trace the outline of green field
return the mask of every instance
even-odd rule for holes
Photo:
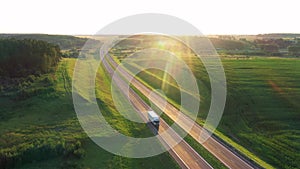
[[[228,89],[228,94],[225,112],[218,130],[229,137],[236,142],[242,145],[247,149],[255,154],[265,161],[277,168],[300,168],[299,160],[300,156],[298,152],[300,151],[300,107],[299,103],[300,97],[300,59],[270,58],[251,58],[244,60],[223,59],[223,63],[227,79]]]
[[[72,78],[74,65],[77,60],[64,58],[57,64],[49,65],[49,70],[28,75],[4,77],[0,81],[0,169],[5,168],[76,168],[80,169],[95,168],[158,168],[180,168],[167,152],[151,158],[138,159],[126,158],[114,155],[101,148],[89,139],[81,127],[76,116],[72,100]],[[264,168],[300,168],[300,104],[300,59],[287,53],[272,53],[282,57],[269,57],[270,52],[266,51],[259,57],[251,56],[255,54],[262,54],[260,49],[254,47],[262,43],[270,43],[267,41],[258,43],[253,41],[214,39],[213,43],[222,56],[222,60],[227,80],[227,100],[224,115],[214,135]],[[153,48],[173,51],[178,56],[186,62],[196,76],[201,98],[197,121],[200,125],[204,124],[210,105],[210,84],[208,75],[205,68],[199,59],[191,51],[176,41],[160,36],[146,36],[142,35],[131,38],[122,42],[111,50],[111,55],[116,57],[118,62],[135,52],[145,48]],[[99,107],[105,118],[110,125],[121,133],[129,136],[148,137],[153,135],[146,125],[130,121],[117,112],[111,94],[110,78],[103,68],[99,66],[96,79],[96,95]],[[172,77],[159,70],[149,69],[135,76],[150,88],[161,89],[167,97],[168,101],[176,107],[180,107],[180,95],[177,84]],[[18,39],[30,38],[44,40],[59,45],[63,53],[62,57],[77,57],[79,50],[86,40],[69,36],[33,35],[0,35],[0,39],[14,37]],[[224,168],[226,167],[191,137],[187,136],[185,140],[215,168]],[[281,45],[280,50],[286,51],[289,43],[296,43],[295,39],[290,38]],[[162,118],[170,124],[174,122],[163,114]],[[140,68],[139,59],[136,59],[133,68]],[[12,70],[26,73],[31,71],[14,68]],[[91,54],[97,54],[96,50],[80,57],[87,57]],[[79,94],[85,99],[86,95],[79,90]],[[274,39],[272,43],[279,43],[283,41]],[[92,68],[95,62],[87,62]],[[146,102],[148,100],[137,91]],[[86,77],[79,79],[84,82]],[[146,60],[151,62],[151,56]],[[44,56],[39,53],[35,56]],[[191,97],[194,93],[188,93]],[[5,51],[7,47],[1,48]]]
[[[226,75],[228,88],[228,92],[226,105],[223,117],[217,129],[216,135],[262,166],[269,168],[271,165],[277,168],[300,168],[299,157],[300,146],[299,127],[300,108],[299,104],[300,96],[300,59],[295,59],[251,57],[247,58],[227,58],[225,56],[222,60]],[[178,86],[173,80],[167,81],[163,81],[165,74],[159,70],[149,69],[145,72],[141,72],[136,76],[149,87],[163,90],[171,103],[177,107],[180,103],[180,96],[178,90]],[[183,58],[192,69],[198,80],[199,89],[201,94],[201,104],[198,116],[198,123],[203,125],[203,121],[206,117],[210,103],[210,85],[208,77],[204,67],[197,58],[188,57]],[[136,64],[130,65],[137,68],[139,68],[138,60]]]
[[[71,94],[71,76],[76,59],[63,59],[59,64],[55,72],[36,77],[32,82],[23,82],[22,87],[18,86],[14,90],[1,92],[0,113],[1,117],[0,126],[0,148],[1,168],[52,168],[118,168],[153,168],[153,166],[160,166],[164,168],[178,168],[178,166],[168,153],[149,158],[139,159],[126,158],[114,155],[101,148],[94,143],[86,136],[78,122],[73,106]],[[146,125],[131,123],[128,124],[126,119],[117,113],[114,106],[111,105],[110,80],[100,66],[98,73],[99,76],[96,81],[97,85],[102,85],[96,90],[99,101],[100,108],[105,113],[105,117],[112,120],[112,125],[121,132],[130,135],[139,135],[146,136],[151,134]],[[105,99],[105,105],[100,101]],[[118,122],[113,125],[113,120]],[[6,164],[3,160],[6,159]]]

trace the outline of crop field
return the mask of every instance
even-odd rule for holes
[[[28,169],[39,168],[80,168],[84,169],[103,168],[153,168],[153,165],[168,168],[178,168],[178,166],[168,153],[165,153],[151,158],[139,159],[126,158],[114,155],[101,148],[89,139],[81,127],[77,119],[73,106],[71,93],[72,91],[72,80],[73,69],[76,59],[63,59],[54,72],[37,77],[31,81],[26,81],[18,87],[21,90],[14,90],[1,93],[0,112],[1,110],[0,132],[1,136],[0,141],[0,157],[2,161],[0,168],[24,168]],[[98,87],[96,92],[99,103],[99,107],[107,118],[119,122],[115,123],[111,122],[114,128],[127,135],[132,135],[146,136],[151,134],[148,128],[144,125],[127,123],[126,119],[116,113],[115,107],[111,106],[110,80],[102,68],[100,66],[98,72],[99,77],[95,80]],[[105,104],[100,100],[105,100]]]
[[[300,60],[296,59],[251,57],[249,58],[229,58],[223,57],[222,61],[226,74],[228,95],[225,110],[221,122],[218,127],[216,135],[224,140],[241,152],[263,166],[269,166],[269,164],[277,168],[297,168],[300,166],[299,161],[299,153],[300,149],[299,124],[300,107],[299,103],[300,97]],[[149,69],[138,74],[137,77],[139,79],[150,88],[161,89],[166,95],[171,103],[176,106],[180,105],[180,94],[176,82],[170,77],[166,78],[167,74],[159,70]],[[201,96],[201,103],[198,118],[198,123],[202,125],[209,109],[210,101],[210,88],[207,74],[199,58],[184,58],[198,80],[198,83]],[[172,79],[165,82],[164,79]],[[133,67],[138,65],[132,64]]]
[[[218,129],[223,133],[227,135],[233,140],[241,145],[272,165],[278,168],[299,168],[300,165],[299,160],[300,142],[300,138],[299,134],[300,128],[300,107],[299,103],[300,97],[300,59],[268,58],[250,58],[252,59],[241,60],[223,59],[227,79],[228,89],[228,95],[226,107],[222,121]]]

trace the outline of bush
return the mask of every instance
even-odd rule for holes
[[[22,144],[11,148],[7,149],[0,150],[0,169],[12,168],[17,166],[21,166],[23,164],[31,162],[38,161],[46,160],[50,158],[62,156],[67,159],[75,157],[76,158],[82,158],[85,154],[85,150],[80,146],[82,146],[80,141],[74,141],[67,143],[63,139],[59,138],[59,140],[56,139],[38,140],[33,143]],[[75,163],[70,162],[62,164],[62,168],[82,168]]]
[[[80,141],[76,141],[75,143],[73,142],[74,143],[70,143],[66,145],[65,154],[64,152],[65,157],[69,157],[73,156],[77,158],[82,158],[85,154],[85,152]]]
[[[34,75],[30,75],[27,77],[27,81],[32,83],[33,82],[35,81],[36,77]]]
[[[54,82],[52,78],[48,76],[46,76],[42,78],[41,81],[42,82],[45,84],[52,85],[50,84],[54,84]]]
[[[81,167],[78,163],[71,161],[64,161],[61,166],[61,169],[82,169],[82,165]]]
[[[75,157],[80,158],[84,157],[85,155],[85,150],[82,148],[81,148],[74,150],[74,152],[73,153]]]

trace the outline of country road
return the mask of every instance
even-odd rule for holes
[[[183,129],[186,131],[205,148],[226,166],[229,168],[240,168],[244,169],[259,168],[259,167],[251,163],[236,153],[231,151],[228,147],[226,147],[213,137],[210,137],[204,142],[201,141],[200,135],[203,134],[205,135],[208,132],[199,125],[197,124],[186,115],[179,111],[179,110],[169,103],[165,103],[164,98],[157,94],[152,92],[150,89],[134,78],[133,78],[131,74],[127,72],[123,67],[119,67],[120,73],[128,82],[131,78],[131,84],[144,95],[147,96],[152,95],[148,99],[164,112],[168,116],[174,121]],[[116,68],[118,65],[111,56],[108,55],[107,58],[112,66]],[[189,130],[191,125],[193,126],[191,130]]]
[[[181,168],[196,169],[201,168],[205,169],[209,169],[212,168],[190,145],[181,138],[183,140],[168,151],[177,162]],[[148,125],[154,134],[158,134],[159,141],[165,146],[173,145],[176,140],[180,139],[180,136],[162,119],[161,118],[159,130],[158,132],[152,125]],[[147,117],[147,110],[148,110],[152,109],[131,89],[129,89],[129,98],[130,100],[138,111],[139,114],[146,124],[148,122]],[[122,91],[126,91],[126,83],[121,79],[123,78],[114,78],[115,82]],[[103,62],[104,68],[106,69],[110,76],[113,76],[114,71],[108,62],[104,59]],[[168,134],[161,134],[165,132],[168,128],[169,130]]]

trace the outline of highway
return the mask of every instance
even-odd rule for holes
[[[210,137],[204,142],[202,142],[200,137],[201,133],[205,135],[207,131],[197,124],[191,119],[183,113],[181,112],[169,103],[165,103],[165,100],[159,95],[153,92],[147,87],[137,80],[129,73],[124,69],[119,67],[120,73],[124,78],[128,81],[133,78],[133,80],[131,80],[131,84],[144,95],[147,96],[151,95],[152,96],[147,98],[164,112],[168,116],[174,121],[183,129],[187,132],[197,141],[212,154],[226,166],[229,168],[249,169],[254,168],[259,168],[242,157],[235,152],[231,151],[228,147],[226,147],[219,142],[215,137]],[[111,56],[108,55],[107,57],[109,61],[115,69],[118,65]],[[193,126],[191,130],[189,130],[191,125]]]
[[[194,149],[186,142],[181,138],[182,141],[169,150],[169,152],[173,158],[177,161],[181,168],[196,169],[201,168],[206,169],[210,169],[212,168]],[[158,134],[159,141],[165,146],[173,145],[176,140],[180,139],[180,136],[161,118],[160,123],[159,131],[156,130],[154,126],[148,125],[151,130],[154,134]],[[148,122],[147,115],[147,111],[151,109],[132,89],[129,89],[129,98],[131,102],[135,107],[137,109],[140,116],[146,124]],[[119,77],[113,79],[118,86],[122,91],[126,91],[127,84]],[[103,66],[112,78],[114,71],[110,64],[103,58]],[[170,134],[161,134],[168,129],[172,132],[167,132]]]

